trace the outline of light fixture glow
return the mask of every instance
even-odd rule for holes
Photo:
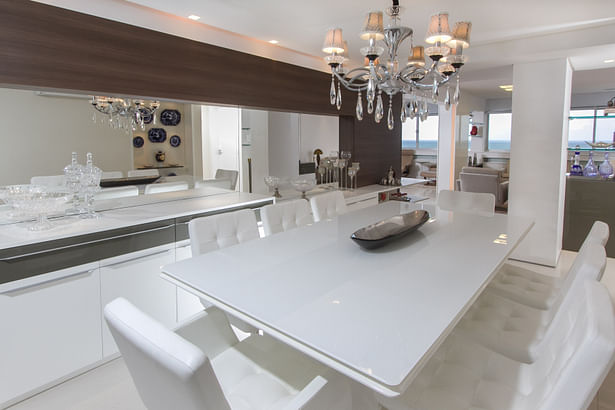
[[[504,91],[511,92],[513,91],[513,85],[501,85],[498,87],[504,90]]]
[[[272,44],[277,44],[280,42],[277,40],[269,40],[269,43]]]
[[[604,60],[604,63],[614,63],[615,61],[615,59],[608,59]]]
[[[192,14],[193,15],[189,15],[188,18],[192,20],[196,21],[200,19],[200,16]]]

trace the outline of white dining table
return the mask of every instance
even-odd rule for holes
[[[531,220],[498,214],[487,216],[446,212],[433,207],[391,201],[345,214],[336,218],[222,249],[162,267],[163,277],[313,358],[385,396],[394,397],[402,393],[493,277],[499,268],[534,224]],[[410,212],[416,209],[427,209],[432,218],[417,231],[375,250],[364,250],[349,238],[357,229],[395,215]]]

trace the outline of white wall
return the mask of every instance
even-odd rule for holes
[[[313,153],[316,148],[320,148],[326,157],[332,151],[339,151],[339,117],[335,116],[312,115],[306,114],[300,114],[300,162],[313,162]]]
[[[269,171],[270,175],[279,177],[288,178],[298,177],[299,173],[299,114],[294,113],[272,112],[268,112],[269,128]]]
[[[513,81],[514,89],[512,105],[513,112],[512,125],[509,200],[509,214],[533,219],[535,224],[531,231],[514,253],[514,258],[535,263],[555,266],[561,250],[564,206],[566,154],[572,71],[568,58],[532,63],[516,64],[513,69]]]
[[[132,168],[132,139],[122,131],[114,130],[106,125],[92,123],[93,110],[88,98],[76,98],[41,96],[32,91],[5,89],[0,89],[0,109],[3,119],[0,143],[5,148],[0,168],[0,185],[29,183],[31,177],[37,175],[58,175],[63,173],[63,169],[70,161],[72,151],[78,152],[80,162],[84,164],[86,152],[93,152],[94,164],[106,171],[121,171],[125,173]]]

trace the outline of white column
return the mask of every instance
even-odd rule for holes
[[[448,112],[441,103],[438,108],[439,123],[438,142],[437,173],[437,191],[446,190],[454,190],[455,164],[455,146],[457,126],[456,111],[456,106],[453,104]]]
[[[512,256],[516,259],[552,266],[556,265],[561,251],[564,207],[566,154],[571,87],[572,69],[568,59],[558,59],[539,62],[516,64],[513,69],[512,130],[510,160],[509,215],[533,218],[536,224]]]

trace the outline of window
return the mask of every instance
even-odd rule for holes
[[[568,147],[573,148],[577,145],[588,148],[588,145],[584,142],[615,142],[615,114],[604,115],[604,110],[600,109],[577,109],[570,110],[569,125]]]
[[[510,151],[512,117],[512,113],[490,113],[488,116],[488,150]]]
[[[437,115],[429,115],[425,121],[421,121],[417,118],[412,120],[408,119],[402,124],[402,149],[437,149],[439,119]]]

